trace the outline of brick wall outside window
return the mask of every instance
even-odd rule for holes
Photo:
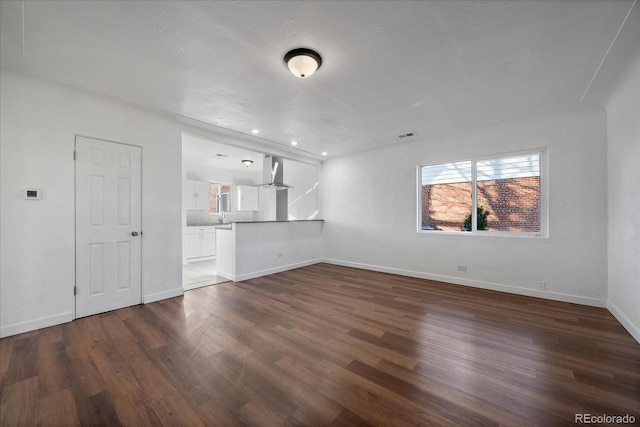
[[[471,187],[471,182],[425,185],[422,186],[422,224],[423,228],[439,230],[458,231],[462,229],[465,217],[470,213],[472,208]]]
[[[212,214],[218,213],[218,196],[222,194],[229,194],[231,190],[231,186],[227,184],[228,185],[222,185],[215,183],[210,183],[210,196],[209,213]]]
[[[491,212],[488,218],[488,230],[503,231],[536,232],[540,231],[540,177],[525,177],[483,181],[479,181],[477,192],[478,204]],[[463,228],[464,220],[472,210],[471,186],[470,182],[427,185],[422,186],[422,228],[440,230],[459,231]]]
[[[218,213],[218,202],[217,204],[220,187],[218,184],[214,183],[210,183],[210,198],[209,213],[213,214]]]
[[[477,197],[479,206],[483,206],[491,212],[488,218],[489,230],[532,232],[540,232],[540,177],[527,177],[496,180],[482,181],[478,182]]]

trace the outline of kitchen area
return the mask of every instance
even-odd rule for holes
[[[183,134],[183,289],[188,290],[220,283],[230,280],[237,281],[311,264],[321,259],[321,222],[319,204],[319,165],[289,159],[236,146],[213,142],[194,135]]]

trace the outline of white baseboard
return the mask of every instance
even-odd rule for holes
[[[69,322],[73,320],[73,312],[67,312],[61,314],[17,323],[0,327],[0,338],[2,338],[56,325]],[[165,299],[183,295],[183,288],[178,288],[176,289],[143,296],[143,303],[149,303]]]
[[[547,299],[603,308],[606,308],[606,300],[575,295],[558,293],[518,287],[509,285],[466,279],[457,277],[440,275],[388,267],[353,262],[333,259],[324,259],[323,262],[338,265],[405,276],[431,280],[473,287],[478,288]]]
[[[192,258],[188,258],[186,259],[186,263],[182,265],[187,265],[189,264],[207,261],[215,260],[217,258],[214,256],[208,256],[206,257]]]
[[[143,295],[143,304],[151,303],[154,302],[183,295],[184,291],[182,287],[178,288],[153,294]]]
[[[61,314],[27,321],[0,327],[0,338],[2,338],[27,332],[52,326],[72,321],[73,319],[73,312],[67,312]]]
[[[279,266],[263,270],[252,272],[236,275],[230,275],[222,274],[222,276],[236,282],[247,280],[268,275],[290,270],[307,266],[319,263],[324,261],[321,259],[314,259],[299,262],[282,266]]]
[[[637,342],[640,343],[640,327],[632,323],[614,303],[609,300],[607,302],[607,308],[611,314],[615,317]]]

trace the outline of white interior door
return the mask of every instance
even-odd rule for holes
[[[76,136],[76,318],[112,310],[141,303],[141,148],[133,146]]]

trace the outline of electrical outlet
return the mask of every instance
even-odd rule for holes
[[[465,265],[459,265],[457,268],[458,271],[465,271],[467,270],[467,266]]]
[[[538,284],[538,288],[541,290],[545,290],[546,288],[546,283],[543,281],[539,281]]]
[[[283,252],[278,252],[277,255],[277,257],[281,258],[282,256],[283,258]]]

